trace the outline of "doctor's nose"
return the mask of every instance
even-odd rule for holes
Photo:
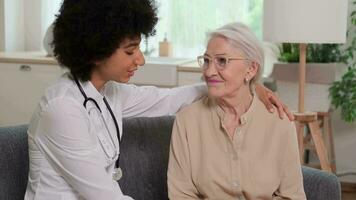
[[[139,49],[138,53],[135,59],[135,64],[139,66],[143,66],[145,63],[145,59],[143,54],[141,50]]]

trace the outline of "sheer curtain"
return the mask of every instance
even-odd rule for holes
[[[47,29],[54,20],[57,13],[60,7],[62,0],[24,0],[24,23],[25,29],[24,33],[25,40],[24,51],[34,51],[43,50],[43,39]]]
[[[204,53],[206,42],[206,33],[227,23],[239,21],[248,24],[260,39],[262,36],[262,16],[263,0],[193,0],[156,0],[158,7],[158,14],[159,20],[156,29],[156,35],[147,39],[143,38],[141,45],[141,51],[146,52],[146,56],[158,56],[159,42],[166,37],[171,43],[174,57],[194,58]],[[42,42],[47,28],[53,21],[60,7],[62,0],[25,0],[25,8],[30,11],[25,18],[26,30],[26,38],[31,38],[26,40],[26,50],[43,50],[43,46]],[[267,75],[271,72],[273,63],[276,61],[276,49],[268,43],[265,47],[266,52],[264,74]],[[33,12],[40,13],[39,17],[33,17]]]
[[[55,17],[55,16],[58,12],[61,4],[63,0],[41,0],[42,6],[42,11],[41,9],[42,15],[42,20],[43,28],[46,30],[53,21],[54,21]]]
[[[163,40],[166,34],[168,41],[171,42],[173,49],[173,56],[182,57],[194,58],[198,55],[202,54],[206,43],[205,38],[208,31],[215,29],[227,23],[239,21],[245,23],[251,27],[259,37],[261,37],[262,17],[262,6],[263,0],[208,0],[210,1],[202,0],[159,0],[157,1],[159,8],[159,17],[160,19],[156,28],[157,32],[156,36],[152,37],[148,39],[148,49],[145,43],[142,46],[142,50],[154,50],[152,55],[158,55],[158,43]]]
[[[193,58],[204,53],[206,42],[206,33],[227,23],[239,21],[248,24],[260,39],[262,32],[262,14],[263,0],[193,0],[156,0],[158,7],[158,12],[159,20],[156,29],[156,35],[147,39],[143,38],[141,46],[142,51],[146,52],[146,56],[158,56],[159,42],[166,37],[171,43],[174,57],[178,57]],[[26,43],[25,46],[26,50],[43,50],[43,38],[48,27],[53,21],[60,7],[62,0],[25,0],[25,39]],[[265,74],[269,74],[271,70],[271,63],[275,61],[274,54],[268,47],[267,52]]]
[[[206,44],[206,33],[228,23],[237,21],[245,23],[254,31],[258,38],[262,39],[262,20],[263,0],[193,0],[156,0],[159,10],[159,21],[156,27],[156,35],[149,38],[147,43],[144,38],[141,46],[142,52],[148,52],[147,56],[158,56],[159,42],[163,40],[166,36],[171,43],[174,57],[194,58],[204,53]],[[275,44],[264,43],[265,57],[264,76],[269,76],[273,68],[273,63],[277,61],[278,49]]]
[[[262,20],[262,6],[263,0],[196,0],[156,0],[159,10],[159,21],[156,28],[157,31],[155,37],[151,37],[146,41],[144,37],[141,46],[142,51],[146,51],[151,56],[158,56],[158,42],[163,40],[166,35],[173,48],[173,56],[178,57],[187,57],[193,58],[203,53],[206,41],[205,40],[207,32],[227,23],[238,21],[243,22],[250,26],[260,38],[261,34]],[[32,38],[26,45],[27,49],[38,48],[38,43],[42,47],[42,41],[47,27],[53,22],[55,15],[58,11],[62,0],[26,0],[27,4],[25,7],[30,8],[32,17],[26,17],[25,21],[28,37],[26,38]],[[41,13],[40,17],[33,17],[33,13]]]

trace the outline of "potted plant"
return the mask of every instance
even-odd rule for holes
[[[341,44],[308,44],[307,49],[307,55],[306,59],[307,63],[306,68],[306,80],[308,83],[325,84],[330,84],[335,81],[341,79],[341,75],[345,72],[347,68],[345,64],[347,60],[347,56],[340,50]],[[298,76],[294,76],[298,74],[299,58],[299,44],[284,43],[279,46],[280,54],[278,58],[279,62],[274,65],[274,69],[275,68],[283,74],[273,74],[273,76],[277,76],[287,81],[298,81]],[[288,75],[294,77],[288,77],[287,73]]]
[[[342,76],[341,80],[333,82],[329,89],[331,101],[332,105],[336,108],[341,108],[341,118],[347,122],[352,122],[356,121],[356,59],[355,55],[356,49],[356,0],[353,0],[352,5],[352,11],[349,17],[350,21],[350,24],[347,35],[347,43],[344,47],[344,52],[345,61],[348,65],[348,69],[346,73]]]
[[[309,44],[307,48],[307,63],[336,63],[345,62],[347,56],[343,54],[340,50],[340,45],[338,44]],[[294,63],[298,63],[299,61],[299,44],[284,43],[279,47],[280,51],[280,57],[277,59],[282,62]]]

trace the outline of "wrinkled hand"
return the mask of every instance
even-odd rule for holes
[[[266,108],[272,113],[273,113],[275,109],[274,106],[277,107],[278,113],[279,113],[279,117],[282,119],[284,118],[284,114],[286,114],[289,119],[289,120],[293,121],[294,120],[294,116],[292,114],[288,109],[288,108],[272,91],[260,84],[256,84],[255,90],[257,95],[261,101],[265,104]]]

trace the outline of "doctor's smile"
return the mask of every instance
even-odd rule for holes
[[[129,70],[128,73],[130,77],[134,76],[134,74],[137,69],[132,69],[134,70]]]

